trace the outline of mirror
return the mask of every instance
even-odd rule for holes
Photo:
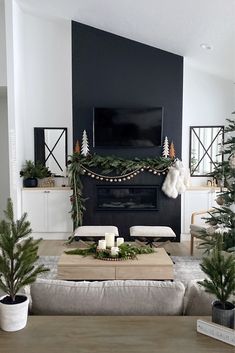
[[[34,137],[35,159],[35,163],[40,162],[48,167],[51,172],[57,176],[61,176],[65,174],[67,163],[67,128],[34,128]]]
[[[224,131],[224,126],[190,126],[190,140],[189,163],[191,176],[205,176],[209,173],[213,172],[214,168],[216,162],[220,162],[223,160],[223,156],[221,153],[221,146],[223,145]]]

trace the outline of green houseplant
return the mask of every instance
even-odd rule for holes
[[[7,208],[5,212],[6,219],[0,221],[0,288],[7,294],[0,298],[0,324],[2,329],[6,331],[15,331],[23,328],[26,324],[27,320],[28,304],[29,300],[26,296],[18,293],[23,287],[32,283],[36,280],[37,275],[48,270],[44,265],[36,265],[35,263],[38,259],[37,253],[39,240],[34,240],[28,235],[31,233],[30,224],[26,219],[26,213],[18,220],[14,221],[13,206],[12,201],[8,198]]]
[[[23,177],[23,186],[26,187],[36,187],[38,184],[38,180],[36,179],[40,179],[45,178],[51,176],[51,173],[49,169],[45,166],[40,163],[34,163],[34,162],[30,160],[26,160],[20,172],[20,176]]]
[[[219,324],[232,328],[234,327],[234,313],[235,309],[234,304],[228,301],[231,296],[235,294],[235,258],[234,253],[229,254],[222,251],[223,242],[222,237],[220,237],[215,247],[211,252],[209,256],[204,257],[200,266],[203,271],[207,276],[205,280],[197,282],[204,287],[206,292],[213,294],[218,299],[212,303],[212,321]]]

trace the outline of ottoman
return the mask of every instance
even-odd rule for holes
[[[131,227],[130,228],[130,236],[133,237],[138,240],[146,242],[146,245],[155,246],[154,242],[161,240],[165,238],[173,238],[177,237],[173,230],[169,227],[165,226],[133,226]]]

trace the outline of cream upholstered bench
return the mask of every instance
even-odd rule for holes
[[[90,237],[93,241],[94,238],[97,239],[105,236],[105,233],[112,233],[116,236],[118,237],[119,235],[118,228],[115,226],[80,226],[74,230],[74,236],[77,241],[83,239],[81,238],[86,238],[86,240],[89,240]]]
[[[133,226],[131,227],[130,228],[130,236],[133,237],[138,240],[146,242],[146,245],[155,246],[155,242],[163,239],[164,238],[173,238],[177,237],[173,230],[169,227],[165,226]]]

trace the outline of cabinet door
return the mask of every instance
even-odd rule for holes
[[[70,213],[71,206],[70,199],[71,191],[66,190],[62,190],[56,191],[50,191],[47,195],[47,203],[48,209],[47,218],[48,232],[72,232],[72,222]]]
[[[184,227],[183,232],[185,233],[190,233],[191,216],[193,212],[204,210],[208,210],[211,206],[211,200],[210,193],[207,191],[186,191],[184,195],[184,209],[183,213],[184,221],[183,223]],[[205,216],[207,215],[202,215],[204,216],[198,216],[196,220],[196,224],[200,225],[204,225],[206,223],[200,218]]]
[[[29,222],[30,220],[32,231],[35,232],[45,232],[47,227],[46,222],[46,195],[43,191],[23,190],[22,195],[22,211],[27,213],[28,217],[27,218]]]

